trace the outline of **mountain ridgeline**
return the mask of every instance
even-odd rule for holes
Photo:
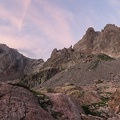
[[[55,48],[52,52],[50,58],[45,62],[41,59],[32,59],[28,58],[21,54],[15,49],[10,48],[4,44],[0,44],[0,102],[0,119],[3,120],[67,120],[120,120],[120,56],[120,27],[118,27],[113,24],[107,24],[102,31],[95,31],[92,27],[88,28],[88,29],[82,39],[76,43],[73,47],[65,48],[58,50]]]
[[[119,61],[120,53],[120,28],[112,24],[107,24],[101,32],[100,31],[96,31],[92,28],[88,28],[88,29],[82,39],[76,43],[73,47],[71,46],[68,48],[64,48],[60,50],[58,50],[55,48],[52,52],[51,57],[45,62],[42,65],[38,71],[28,75],[24,75],[21,80],[24,83],[31,87],[38,85],[47,86],[52,85],[50,86],[62,85],[67,82],[70,81],[75,84],[81,84],[88,83],[94,81],[94,79],[110,79],[119,78],[119,71],[120,63],[119,65],[120,59]],[[112,75],[110,74],[113,73]]]
[[[103,66],[103,70],[104,72],[104,67],[108,66],[110,66],[106,64],[111,64],[111,67],[114,63],[113,59],[117,59],[115,63],[117,67],[119,62],[119,61],[120,53],[120,28],[112,24],[107,24],[101,32],[99,31],[95,31],[91,26],[86,32],[86,33],[81,40],[76,43],[73,47],[68,48],[64,48],[60,50],[54,49],[52,53],[50,58],[45,62],[41,59],[37,60],[28,58],[19,53],[17,50],[10,48],[4,44],[0,44],[0,61],[1,59],[0,66],[0,80],[4,81],[9,80],[14,80],[19,79],[25,83],[32,87],[36,85],[41,84],[50,79],[56,77],[55,75],[63,74],[62,71],[67,71],[67,73],[69,69],[74,69],[75,66],[84,66],[80,71],[84,73],[87,70],[94,68],[94,69],[98,67],[98,68]],[[96,69],[96,73],[102,71],[101,68],[100,69]],[[110,62],[105,63],[101,61],[106,61],[107,60]],[[111,73],[112,72],[112,68],[109,68]],[[75,80],[78,81],[78,78]],[[71,76],[70,77],[72,80]]]

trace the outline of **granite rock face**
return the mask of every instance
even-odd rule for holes
[[[54,120],[54,118],[43,109],[40,106],[36,98],[35,98],[31,92],[26,89],[22,87],[12,85],[4,83],[0,83],[0,107],[1,105],[0,110],[0,120]]]
[[[46,93],[45,97],[44,99],[40,98],[44,96],[43,94],[40,95],[39,93],[39,101],[38,99],[29,89],[22,87],[16,84],[8,83],[0,83],[0,120],[56,120],[82,120],[81,118],[81,114],[85,114],[80,104],[69,96],[61,93]],[[44,109],[42,108],[44,105]]]
[[[54,94],[56,93],[52,94],[54,93],[50,93],[46,95],[51,99],[51,100],[53,104],[53,108],[51,109],[53,109],[59,113],[61,114],[61,119],[64,120],[82,120],[81,118],[81,114],[84,113],[84,112],[80,104],[78,103],[73,99],[69,96],[65,95],[61,93],[58,93]]]

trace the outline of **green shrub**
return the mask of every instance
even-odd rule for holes
[[[113,58],[107,55],[103,54],[100,54],[96,57],[99,58],[101,60],[105,61],[109,61],[113,60]]]
[[[100,117],[101,116],[101,112],[90,110],[89,106],[91,105],[83,105],[82,107],[84,111],[87,115],[99,116]]]

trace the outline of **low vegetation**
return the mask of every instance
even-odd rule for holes
[[[113,58],[105,54],[100,54],[96,57],[100,60],[107,61],[115,60]]]

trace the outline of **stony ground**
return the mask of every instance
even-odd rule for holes
[[[120,110],[120,104],[119,106],[120,100],[120,83],[117,81],[112,81],[114,80],[108,81],[101,80],[98,80],[94,81],[94,84],[85,86],[81,86],[79,87],[74,85],[70,83],[67,83],[63,86],[52,87],[34,88],[34,90],[39,92],[40,91],[43,93],[47,94],[50,93],[61,93],[70,96],[75,100],[76,100],[78,105],[81,105],[84,112],[85,113],[81,116],[83,120],[119,120],[120,118],[120,114],[119,116]]]

